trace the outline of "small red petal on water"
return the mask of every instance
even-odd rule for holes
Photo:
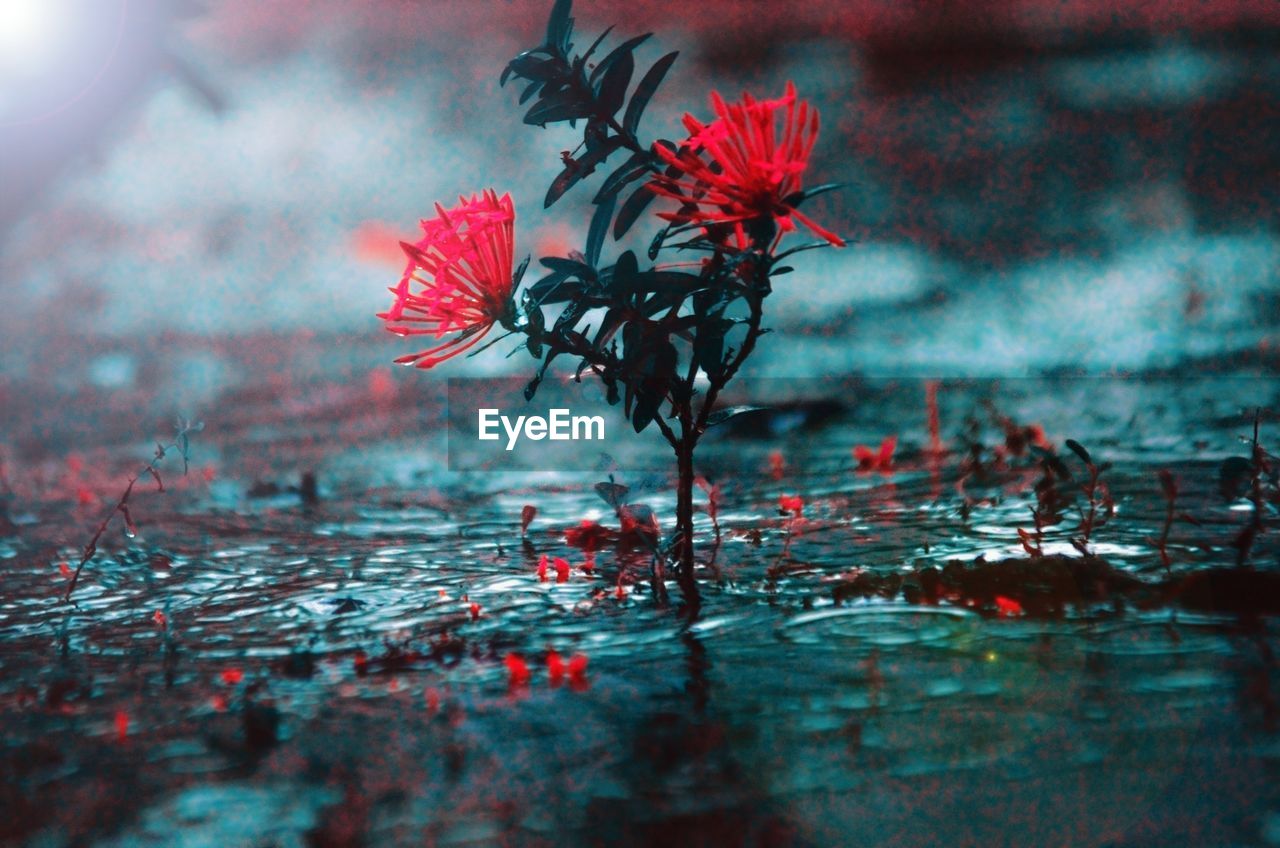
[[[239,683],[243,680],[243,671],[239,668],[231,667],[223,670],[220,676],[223,683],[227,685],[235,685]]]
[[[481,607],[478,603],[472,602],[469,607],[471,618],[473,622],[479,619],[481,611]]]
[[[228,703],[226,697],[220,694],[215,694],[210,700],[210,704],[212,709],[217,712],[225,712],[228,707]]]
[[[162,629],[167,628],[167,616],[161,611],[156,610],[153,614],[153,620],[157,626]]]
[[[95,503],[97,499],[93,492],[89,489],[85,487],[80,487],[77,491],[77,500],[80,505],[89,505]]]
[[[526,505],[522,508],[521,519],[521,535],[525,535],[530,524],[536,515],[537,511],[536,507],[532,505]]]
[[[549,651],[546,658],[548,673],[552,686],[559,685],[563,678],[565,673],[565,665],[560,655],[554,651]]]
[[[548,560],[548,556],[544,553],[540,558],[537,570],[537,575],[540,582],[544,582],[547,580]]]
[[[774,450],[769,455],[770,473],[774,479],[780,479],[784,476],[785,466],[782,452],[778,450]]]
[[[578,653],[572,656],[568,661],[567,668],[571,684],[576,689],[581,689],[586,687],[586,674],[588,663],[588,658],[583,654]]]
[[[66,562],[59,562],[58,566],[61,576],[65,579],[70,579],[73,575],[73,571]]]
[[[530,672],[527,665],[523,659],[514,654],[508,654],[504,659],[504,663],[507,668],[509,676],[509,685],[513,687],[518,687],[527,685],[530,679]]]
[[[211,465],[205,465],[201,471],[202,477],[205,483],[212,483],[216,478],[216,469]]]
[[[897,435],[892,435],[884,438],[881,443],[876,460],[879,470],[890,470],[892,463],[892,458],[896,447],[897,439]]]
[[[802,515],[803,505],[803,501],[801,497],[797,496],[784,496],[780,496],[779,503],[780,507],[784,512],[788,512],[798,516]]]
[[[127,738],[129,727],[129,718],[126,712],[122,710],[116,712],[114,718],[114,725],[116,733],[118,739],[122,741]]]
[[[1011,617],[1023,614],[1023,607],[1017,600],[998,595],[995,599],[999,617]]]
[[[362,676],[368,671],[368,659],[366,653],[362,651],[357,651],[353,657],[353,666],[356,673]]]
[[[558,557],[554,561],[554,566],[556,571],[557,583],[568,582],[570,571],[570,565],[565,559]]]
[[[433,714],[438,712],[440,704],[440,693],[434,688],[428,688],[425,692],[426,709]]]

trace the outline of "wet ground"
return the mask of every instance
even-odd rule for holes
[[[728,434],[704,445],[699,468],[722,487],[718,547],[708,515],[699,515],[704,605],[694,620],[683,615],[674,583],[669,607],[656,604],[644,547],[607,535],[589,557],[574,531],[584,520],[619,527],[588,474],[448,474],[434,419],[435,384],[425,380],[333,384],[223,396],[192,439],[190,474],[172,453],[161,468],[168,492],[142,487],[131,503],[135,537],[112,524],[67,606],[64,572],[152,447],[113,416],[74,445],[51,419],[41,449],[7,455],[0,611],[0,834],[7,844],[134,846],[749,844],[754,845],[1280,845],[1280,751],[1276,625],[1256,587],[1185,590],[1194,575],[1238,573],[1235,541],[1253,506],[1223,489],[1223,461],[1248,454],[1254,406],[1277,408],[1273,379],[1208,377],[1178,380],[1085,379],[942,382],[938,395],[942,454],[933,453],[922,381],[857,380],[838,413],[776,416],[772,435]],[[1039,426],[1077,477],[1084,467],[1062,444],[1073,437],[1104,463],[1116,513],[1088,542],[1126,590],[1082,589],[1046,606],[1031,587],[1002,584],[997,597],[962,590],[918,591],[923,573],[1027,566],[1018,528],[1030,531],[1042,464],[1010,436],[1004,421]],[[618,476],[669,527],[675,501],[667,479]],[[1045,560],[1074,552],[1080,517],[1074,509],[1040,541]],[[858,470],[852,448],[899,437],[891,467]],[[1167,512],[1159,470],[1171,470],[1178,489],[1165,569],[1156,545]],[[1263,532],[1248,554],[1257,574],[1277,573],[1278,535]],[[557,678],[547,671],[550,652],[587,659]],[[780,512],[782,496],[802,498],[802,518]],[[1262,444],[1276,443],[1277,420],[1264,414]],[[526,504],[538,508],[523,540],[519,520]],[[554,558],[569,562],[568,579],[557,581]]]

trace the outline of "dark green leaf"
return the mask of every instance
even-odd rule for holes
[[[1085,464],[1093,464],[1089,453],[1081,444],[1071,439],[1067,439],[1065,442],[1066,447],[1079,457]]]
[[[566,301],[581,295],[584,289],[583,283],[577,280],[569,280],[570,274],[561,271],[557,271],[544,277],[532,285],[528,290],[529,299],[534,305],[553,304]]]
[[[605,503],[615,508],[620,507],[624,502],[625,497],[629,492],[629,487],[615,483],[611,480],[608,482],[602,482],[595,484],[594,489],[599,496],[603,499]]]
[[[647,33],[628,40],[619,45],[600,62],[593,71],[589,80],[594,86],[608,72],[610,68],[624,56],[630,57],[633,50],[650,37],[653,33]]]
[[[592,202],[599,204],[610,197],[614,197],[628,183],[648,171],[649,156],[648,152],[636,152],[630,157],[604,181]]]
[[[846,187],[844,183],[827,183],[792,193],[783,198],[782,202],[787,205],[793,207],[797,207],[804,201],[830,191]]]
[[[590,105],[574,99],[567,93],[561,93],[542,99],[532,107],[523,119],[526,124],[539,125],[585,117],[590,114]]]
[[[583,178],[591,174],[608,156],[622,145],[623,139],[619,136],[614,136],[579,159],[569,161],[564,169],[551,185],[544,200],[544,208],[550,207],[570,188]]]
[[[511,60],[508,66],[515,74],[525,79],[544,82],[550,81],[557,76],[564,70],[564,66],[557,59],[540,57],[531,51],[522,54]]]
[[[747,405],[741,405],[713,411],[707,420],[707,428],[713,427],[723,423],[739,415],[764,409],[766,407],[762,407]]]
[[[556,0],[548,21],[546,36],[546,46],[552,48],[565,49],[571,32],[572,24],[570,17],[572,4],[572,0]]]
[[[599,105],[604,114],[611,116],[617,113],[625,99],[627,90],[634,72],[635,64],[632,54],[627,52],[611,65],[607,73],[603,76],[599,91],[598,99]]]
[[[611,222],[616,203],[616,194],[611,194],[603,202],[596,200],[597,206],[593,214],[585,247],[585,255],[589,265],[598,265],[605,235]]]
[[[635,283],[638,272],[638,263],[633,251],[628,250],[621,254],[614,266],[610,280],[610,287],[613,292],[620,294],[627,293]]]
[[[615,240],[621,239],[643,212],[655,196],[646,185],[641,185],[623,204],[618,213],[614,223],[613,232]]]
[[[537,93],[544,83],[540,81],[531,82],[522,93],[518,101],[519,105],[522,105]]]
[[[638,128],[643,113],[649,101],[658,88],[666,74],[678,55],[678,51],[665,55],[654,64],[640,81],[635,90],[624,116],[623,127],[628,132],[634,134]]]
[[[632,423],[636,432],[641,432],[656,416],[671,384],[678,361],[678,354],[674,346],[664,338],[656,347],[642,350],[637,367],[638,383],[636,390],[635,406],[632,412]]]
[[[577,260],[560,257],[544,257],[539,260],[543,266],[556,271],[561,271],[569,275],[577,276],[585,280],[596,280],[595,269],[586,263]]]
[[[649,245],[647,253],[648,257],[651,261],[656,259],[670,230],[670,226],[664,226],[656,232]]]
[[[577,61],[585,64],[590,57],[612,30],[614,26],[610,24],[597,38],[583,55]]]
[[[693,342],[693,351],[699,365],[712,380],[718,379],[723,372],[724,367],[723,358],[725,336],[735,323],[731,319],[720,318],[704,320],[699,326]]]

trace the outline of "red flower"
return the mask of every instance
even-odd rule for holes
[[[513,289],[514,207],[509,194],[499,198],[492,189],[480,195],[459,199],[459,205],[447,210],[436,204],[437,217],[420,222],[425,236],[415,244],[400,243],[410,262],[397,287],[390,289],[396,298],[391,308],[377,316],[386,322],[388,330],[400,336],[432,335],[439,339],[453,332],[458,334],[433,348],[398,358],[395,362],[429,368],[469,349],[480,341],[494,325],[510,314]],[[415,293],[409,289],[414,282],[422,288]]]
[[[797,517],[802,516],[803,504],[803,499],[799,496],[790,496],[784,495],[779,498],[779,506],[781,511],[792,514]]]
[[[788,197],[802,189],[802,177],[819,130],[819,113],[805,101],[797,99],[794,83],[788,82],[784,95],[780,99],[759,101],[745,93],[740,104],[728,104],[714,90],[710,98],[718,119],[705,125],[687,113],[683,122],[691,135],[685,147],[676,153],[659,144],[653,148],[656,155],[682,173],[679,177],[660,176],[648,184],[653,193],[674,199],[689,207],[674,213],[658,213],[661,218],[677,223],[726,224],[772,217],[777,221],[781,234],[795,229],[794,217],[816,234],[837,247],[846,244],[839,236],[821,227],[786,201]],[[777,127],[777,115],[784,117],[780,134]]]

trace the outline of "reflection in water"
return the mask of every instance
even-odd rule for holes
[[[644,553],[597,549],[589,572],[582,549],[565,544],[563,531],[603,512],[587,478],[498,486],[478,475],[435,479],[433,494],[411,484],[370,491],[320,439],[311,458],[320,484],[314,504],[287,493],[249,499],[244,485],[179,489],[139,504],[137,539],[110,538],[68,607],[59,604],[60,569],[83,517],[57,495],[23,500],[21,533],[0,540],[5,569],[0,625],[4,839],[95,833],[108,845],[241,844],[249,835],[281,845],[640,844],[1264,844],[1259,811],[1277,810],[1275,619],[1178,609],[1155,595],[1079,596],[1040,615],[1030,601],[974,605],[947,593],[954,562],[1018,560],[1039,476],[1027,457],[982,455],[983,475],[960,467],[958,426],[942,434],[953,452],[938,461],[915,385],[865,385],[844,417],[768,441],[729,438],[709,445],[705,472],[723,487],[718,572],[708,567],[705,607],[695,622],[653,601]],[[1074,436],[1107,462],[1118,515],[1096,533],[1095,550],[1127,579],[1159,583],[1165,572],[1151,540],[1165,517],[1156,469],[1172,467],[1179,481],[1179,507],[1200,523],[1178,523],[1168,542],[1174,578],[1232,564],[1228,543],[1246,518],[1218,493],[1218,464],[1238,450],[1239,408],[1275,388],[1241,381],[1167,387],[1132,384],[1126,395],[1067,381],[943,386],[943,421],[952,426],[989,397],[1018,421],[1043,423],[1051,442]],[[857,472],[852,445],[878,443],[889,421],[900,438],[891,470]],[[589,657],[585,675],[552,678],[546,667],[548,652]],[[504,657],[521,655],[533,675],[528,685],[509,687]],[[1274,568],[1277,539],[1265,533],[1252,555],[1260,572]],[[367,456],[411,457],[414,444],[385,437]],[[569,561],[566,581],[536,575],[543,554]],[[203,446],[232,454],[239,436],[211,427]],[[803,522],[777,513],[780,496],[803,496]],[[671,514],[671,496],[660,488],[642,496],[660,517]],[[1070,520],[1045,532],[1045,546],[1068,544]],[[982,418],[975,429],[990,444],[1002,443],[1003,429]],[[539,510],[522,541],[518,517],[530,502]],[[774,449],[786,457],[781,480],[769,472]]]

